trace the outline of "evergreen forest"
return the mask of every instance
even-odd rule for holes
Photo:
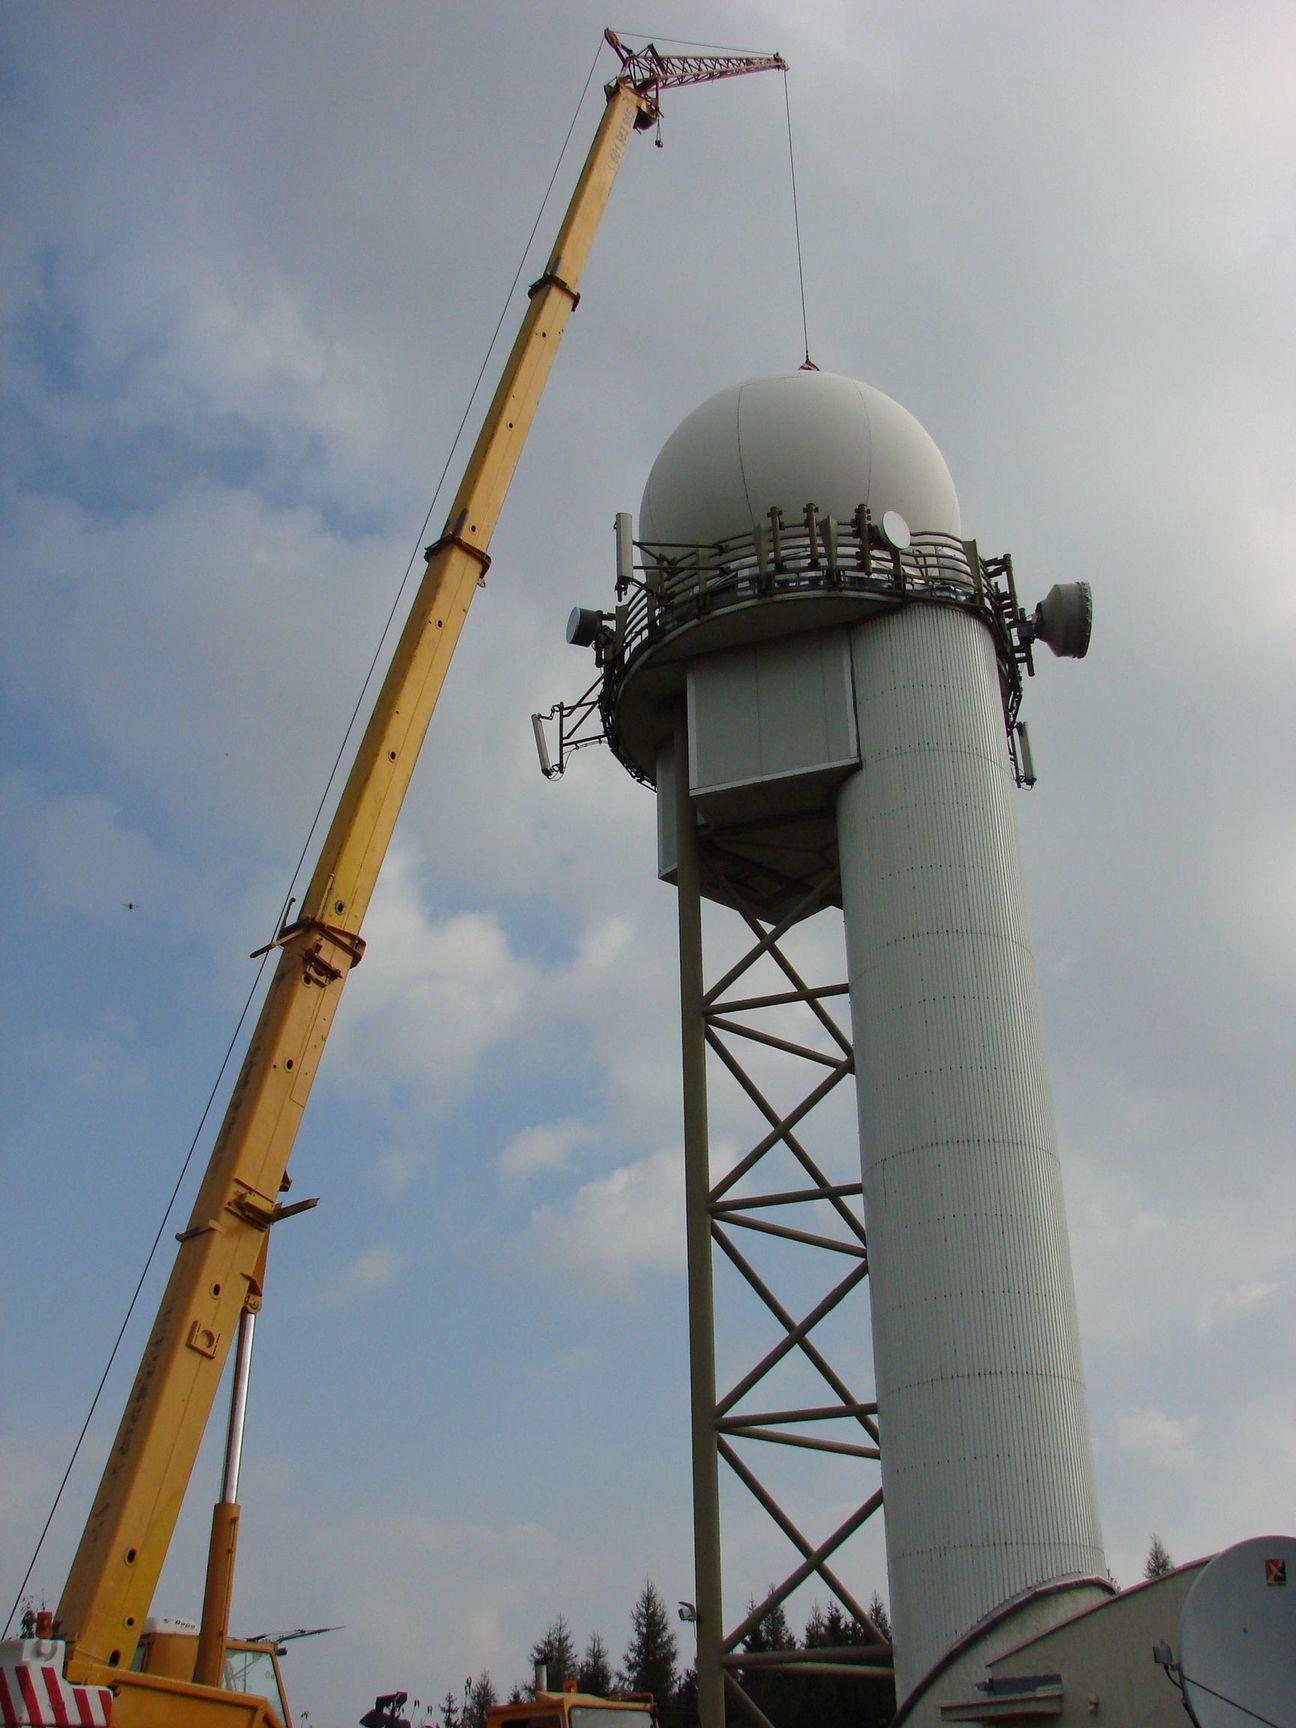
[[[578,1690],[606,1697],[652,1693],[662,1728],[697,1728],[696,1672],[681,1655],[675,1617],[650,1579],[644,1584],[630,1614],[630,1639],[618,1665],[599,1631],[591,1632],[582,1651],[564,1614],[557,1614],[529,1649],[529,1676],[501,1694],[488,1670],[467,1679],[462,1692],[448,1691],[438,1705],[414,1703],[415,1728],[485,1728],[487,1711],[499,1702],[519,1702],[534,1696],[530,1677],[538,1663],[546,1665],[548,1690],[561,1690],[565,1681],[575,1681]],[[757,1664],[738,1672],[744,1688],[776,1728],[885,1728],[895,1713],[893,1681],[771,1671]],[[867,1642],[863,1630],[834,1603],[825,1610],[815,1606],[800,1637],[792,1631],[781,1606],[764,1616],[742,1647],[754,1656],[777,1650],[839,1649]],[[867,1610],[883,1632],[890,1634],[886,1608],[876,1593]],[[740,1703],[730,1700],[727,1721],[735,1728],[754,1720]]]

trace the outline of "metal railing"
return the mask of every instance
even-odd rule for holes
[[[913,532],[905,546],[888,542],[864,505],[849,518],[836,518],[809,504],[801,516],[789,519],[775,506],[755,530],[714,543],[634,542],[635,560],[617,575],[615,611],[597,615],[603,621],[592,642],[600,675],[576,703],[556,706],[549,717],[558,719],[558,758],[550,765],[544,747],[541,757],[546,774],[558,774],[571,751],[605,739],[630,773],[641,780],[644,774],[619,745],[614,717],[622,686],[638,660],[668,637],[731,609],[835,593],[887,610],[914,603],[952,605],[974,613],[991,631],[998,663],[1005,724],[1018,783],[1029,783],[1019,764],[1017,715],[1022,696],[1022,667],[1033,676],[1030,637],[1023,632],[1010,555],[982,556],[975,541],[937,532]],[[543,746],[542,717],[536,716],[537,743]]]

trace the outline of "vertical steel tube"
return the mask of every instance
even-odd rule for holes
[[[246,1416],[249,1378],[255,1327],[256,1314],[245,1307],[241,1315],[237,1343],[221,1498],[226,1503],[236,1503]]]
[[[709,1152],[702,931],[696,820],[689,789],[687,721],[682,708],[675,725],[674,760],[683,1081],[683,1141],[688,1279],[698,1704],[700,1728],[723,1728],[725,1718],[722,1661],[723,1632],[716,1407]]]
[[[244,1305],[239,1324],[220,1499],[213,1512],[201,1622],[195,1660],[194,1679],[200,1685],[219,1686],[222,1680],[236,1556],[240,1513],[237,1500],[256,1314],[259,1294]]]

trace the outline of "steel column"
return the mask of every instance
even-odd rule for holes
[[[222,1681],[240,1517],[238,1489],[256,1320],[261,1300],[259,1287],[250,1294],[241,1316],[236,1349],[220,1500],[213,1510],[202,1614],[193,1677],[197,1684],[218,1687]]]
[[[686,717],[681,709],[675,725],[675,772],[684,1136],[684,1160],[689,1318],[698,1703],[700,1728],[724,1728],[724,1688],[721,1658],[723,1640],[713,1295],[711,1262],[710,1185],[702,929],[696,822],[690,798]]]
[[[874,1483],[879,1449],[875,1402],[858,1398],[811,1336],[822,1321],[862,1290],[868,1265],[857,1183],[831,1180],[801,1138],[802,1123],[854,1069],[854,1047],[826,1005],[846,984],[808,984],[780,945],[791,928],[831,903],[836,871],[810,887],[792,910],[774,924],[758,916],[735,886],[731,897],[752,936],[751,946],[707,987],[702,919],[700,836],[689,787],[687,720],[681,709],[674,729],[674,818],[679,924],[687,1263],[688,1267],[698,1695],[700,1728],[724,1728],[726,1701],[742,1707],[759,1728],[777,1728],[744,1681],[747,1668],[869,1678],[889,1673],[889,1645],[830,1561],[881,1506],[881,1491],[860,1492],[857,1510],[821,1542],[805,1536],[733,1444],[770,1443],[868,1468]],[[797,1562],[788,1575],[726,1632],[723,1619],[719,1459],[796,1550]],[[808,1662],[804,1650],[764,1651],[755,1665],[748,1646],[761,1621],[814,1575],[857,1625],[862,1641],[822,1662]],[[779,1327],[780,1339],[747,1369],[726,1372],[725,1391],[717,1392],[713,1281],[717,1250]],[[735,1244],[736,1231],[746,1230],[754,1244],[775,1239],[819,1256],[822,1265],[853,1263],[799,1319]],[[708,1051],[745,1098],[755,1119],[754,1142],[712,1176],[709,1141]],[[775,1408],[738,1408],[793,1354],[811,1366],[835,1402]],[[797,1064],[803,1075],[801,1094],[785,1109],[770,1102],[737,1053],[743,1047]],[[767,1182],[757,1191],[758,1169],[769,1154],[791,1157],[799,1186]],[[727,993],[767,962],[780,971],[790,988]],[[818,1229],[778,1222],[767,1214],[808,1205],[817,1209]],[[819,1426],[844,1419],[859,1437],[858,1442],[829,1440]],[[786,1010],[805,1010],[807,1038],[786,1036]],[[770,1010],[778,1031],[767,1031],[750,1018]],[[708,868],[725,869],[712,848]],[[806,1041],[827,1039],[828,1050]]]

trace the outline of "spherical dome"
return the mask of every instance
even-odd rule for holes
[[[788,520],[800,517],[810,502],[823,512],[848,520],[863,503],[879,521],[886,510],[898,511],[913,531],[960,534],[957,496],[943,457],[921,424],[893,399],[871,386],[840,375],[804,370],[756,378],[718,393],[689,415],[668,439],[651,470],[642,501],[637,537],[646,542],[711,543],[754,530],[776,504]]]

